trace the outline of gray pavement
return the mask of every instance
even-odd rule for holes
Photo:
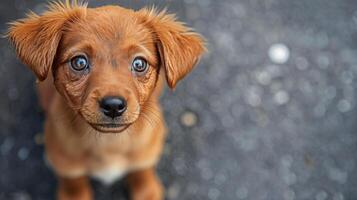
[[[239,0],[211,0],[159,1],[151,0],[97,1],[91,0],[90,5],[113,3],[137,9],[145,5],[157,5],[161,8],[167,7],[208,39],[210,52],[202,60],[196,70],[179,85],[175,92],[166,90],[161,100],[170,131],[163,157],[158,170],[167,190],[167,199],[180,200],[234,200],[238,199],[259,200],[357,200],[357,114],[356,106],[357,68],[357,1],[353,0]],[[43,200],[54,199],[55,178],[44,162],[41,138],[43,116],[38,106],[34,88],[34,77],[15,57],[13,50],[5,39],[0,39],[0,200]],[[6,22],[22,17],[28,9],[40,12],[45,6],[44,1],[0,0],[0,31],[6,31]],[[109,188],[94,182],[97,200],[125,199],[125,193],[121,188],[121,183]]]

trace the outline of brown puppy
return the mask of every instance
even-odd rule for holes
[[[131,198],[138,200],[163,199],[162,187],[155,173],[154,168],[160,157],[165,136],[165,125],[158,101],[163,82],[166,78],[169,87],[174,88],[177,82],[190,72],[205,49],[202,37],[192,31],[176,20],[174,16],[148,9],[136,11],[116,6],[108,6],[96,8],[88,8],[84,5],[65,5],[60,2],[49,5],[49,10],[40,16],[32,13],[25,19],[12,23],[8,35],[15,47],[20,59],[31,68],[41,82],[39,86],[40,103],[46,112],[45,135],[46,156],[59,178],[58,198],[62,200],[78,200],[91,199],[92,195],[87,176],[93,176],[109,184],[118,178],[127,174]]]

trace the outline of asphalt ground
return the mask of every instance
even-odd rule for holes
[[[357,66],[357,1],[351,0],[330,1],[326,0],[301,0],[297,1],[275,0],[237,0],[133,1],[97,1],[91,0],[89,6],[116,4],[136,9],[150,4],[162,8],[167,7],[169,11],[178,14],[179,19],[186,22],[207,38],[209,53],[203,57],[197,68],[178,87],[174,92],[166,90],[161,100],[170,132],[158,170],[167,190],[167,199],[188,200],[234,200],[238,199],[259,200],[357,200],[357,157],[356,88]],[[45,165],[41,137],[43,116],[38,106],[33,75],[17,60],[13,49],[5,38],[0,41],[0,200],[44,200],[53,199],[56,182],[54,175]],[[24,17],[29,8],[40,14],[45,7],[46,1],[0,0],[0,32],[6,32],[6,22]],[[120,182],[111,188],[93,182],[96,189],[96,200],[126,199]]]

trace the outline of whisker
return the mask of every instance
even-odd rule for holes
[[[158,114],[158,109],[154,107],[149,104],[146,104],[143,108],[143,109],[141,110],[146,111],[152,115],[150,116],[152,116],[158,120],[158,122],[164,123],[163,119],[159,113]]]
[[[142,113],[142,117],[147,121],[152,128],[154,128],[155,127],[153,121],[148,117],[146,113]]]

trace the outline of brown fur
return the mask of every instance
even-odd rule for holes
[[[40,102],[46,113],[45,132],[46,155],[54,170],[59,177],[58,199],[92,199],[92,194],[86,177],[97,173],[110,167],[123,170],[127,173],[132,199],[143,200],[150,199],[155,200],[163,198],[162,186],[153,169],[160,157],[165,136],[165,125],[158,101],[165,76],[168,84],[173,89],[177,82],[190,72],[205,49],[202,37],[180,23],[171,15],[151,9],[143,9],[135,11],[115,6],[109,6],[94,8],[78,5],[70,6],[59,3],[49,5],[49,10],[40,16],[31,14],[25,19],[12,23],[8,35],[15,47],[19,57],[36,75],[41,82],[38,87]],[[99,112],[98,101],[107,96],[124,96],[128,103],[128,108],[116,123],[123,125],[115,128],[100,127],[98,124],[109,122]],[[75,72],[69,66],[69,60],[79,53],[84,53],[88,56],[91,66],[88,72]],[[131,60],[137,55],[145,57],[150,66],[148,72],[142,76],[137,76],[130,71]]]

